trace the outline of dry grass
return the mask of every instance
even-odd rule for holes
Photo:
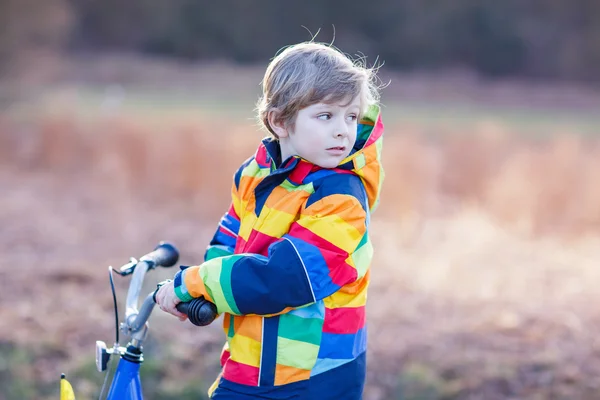
[[[600,277],[600,147],[597,140],[567,133],[542,140],[524,140],[494,122],[476,126],[469,134],[426,136],[416,126],[389,125],[384,156],[387,175],[381,207],[374,216],[373,230],[376,252],[370,301],[370,374],[366,397],[370,399],[415,398],[493,399],[498,398],[597,398],[600,382],[599,344],[593,333],[599,326],[596,283]],[[233,169],[253,151],[260,135],[238,121],[209,120],[199,116],[161,123],[122,115],[83,121],[65,113],[26,122],[0,116],[0,237],[2,241],[0,340],[28,347],[36,343],[56,349],[52,356],[33,363],[29,375],[51,383],[61,371],[77,366],[78,358],[62,349],[62,342],[90,353],[95,339],[111,340],[113,322],[105,265],[125,263],[128,256],[145,252],[161,239],[171,240],[183,250],[182,264],[197,262],[226,203]],[[214,348],[206,345],[221,341],[218,329],[181,328],[173,319],[154,315],[162,323],[154,325],[151,334],[158,339],[172,338],[160,346],[168,348],[173,364],[166,373],[169,378],[213,369],[217,359],[207,358],[205,366],[185,367],[188,356],[179,343],[213,356]],[[171,275],[170,270],[155,274],[157,280]]]

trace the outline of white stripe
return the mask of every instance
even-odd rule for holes
[[[265,328],[264,325],[265,319],[266,318],[262,317],[262,323],[261,342],[261,353],[259,363],[259,370],[258,381],[257,383],[260,388],[262,365],[262,363],[263,353],[265,348],[264,343],[264,332]]]
[[[237,237],[238,235],[230,229],[225,226],[222,224],[220,224],[220,228],[221,227],[225,230],[229,232],[233,235]]]
[[[312,286],[307,269],[302,258],[301,257],[296,247],[293,243],[289,238],[285,238],[283,239],[288,240],[294,249],[304,268],[311,292],[313,300],[313,302],[316,302],[316,299]]]

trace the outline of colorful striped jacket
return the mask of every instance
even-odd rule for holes
[[[358,125],[357,139],[351,154],[335,169],[322,169],[297,156],[291,157],[277,167],[275,162],[279,149],[276,141],[265,138],[255,154],[242,165],[234,176],[231,207],[221,220],[218,229],[207,250],[204,264],[183,269],[175,275],[175,292],[183,302],[202,295],[216,305],[218,312],[224,314],[223,325],[227,340],[221,357],[222,371],[221,384],[229,382],[251,392],[253,388],[296,387],[293,383],[304,382],[304,389],[314,377],[353,361],[366,352],[365,305],[373,250],[368,233],[370,214],[377,205],[384,174],[380,163],[383,129],[378,107],[371,107]],[[344,385],[345,376],[339,376],[333,385]]]

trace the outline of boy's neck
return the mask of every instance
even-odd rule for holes
[[[288,159],[288,158],[292,156],[297,155],[297,152],[294,150],[289,141],[289,138],[280,138],[279,140],[280,156],[279,164],[284,163],[282,162]]]

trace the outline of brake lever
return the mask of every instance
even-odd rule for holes
[[[129,275],[133,273],[139,261],[135,258],[131,257],[129,263],[125,264],[118,269],[118,270],[114,269],[112,270],[116,273],[121,276],[125,276]]]
[[[172,282],[172,279],[167,279],[158,283],[157,282],[157,287],[153,293],[152,297],[154,302],[157,303],[156,299],[156,295],[159,289],[164,285],[168,283]]]

